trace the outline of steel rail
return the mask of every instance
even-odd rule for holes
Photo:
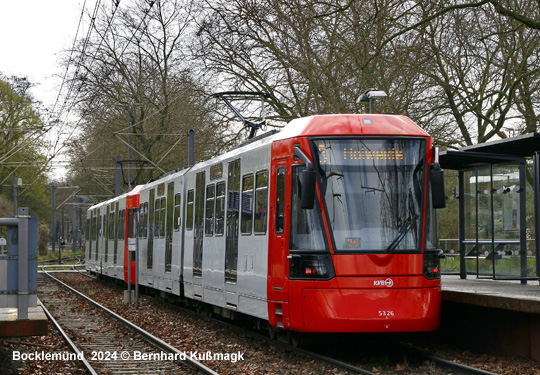
[[[439,363],[443,366],[462,371],[464,371],[470,374],[479,375],[498,375],[498,374],[484,370],[475,368],[452,361],[432,356],[426,354],[420,353],[420,356],[431,361]]]
[[[82,357],[82,361],[86,368],[90,373],[92,375],[98,375],[98,374],[84,356],[84,353],[80,351],[60,325],[57,321],[43,304],[41,305],[45,313],[48,317],[49,321],[51,321],[55,327],[60,333],[71,348],[78,356]]]
[[[366,375],[378,375],[378,374],[341,361],[301,348],[294,346],[282,341],[272,339],[265,335],[238,326],[215,318],[207,318],[210,320],[221,325],[239,332],[245,335],[248,335],[254,338],[260,339],[274,346],[287,349],[294,352],[303,354],[320,361],[325,362],[355,373]]]
[[[203,373],[209,375],[220,375],[203,364],[188,356],[183,352],[155,336],[109,309],[76,290],[48,273],[44,271],[46,275],[67,289],[78,295],[109,314],[117,320],[123,323],[146,338],[151,343],[157,347],[167,352],[176,354],[193,366]]]

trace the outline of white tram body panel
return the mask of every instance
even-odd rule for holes
[[[126,199],[127,193],[93,206],[87,212],[87,232],[90,236],[86,242],[86,252],[85,257],[87,268],[94,272],[116,278],[122,278],[122,273],[124,261],[124,246],[125,242],[124,237],[123,221],[118,219],[125,213],[126,205]]]
[[[268,189],[268,178],[272,136],[229,152],[207,162],[197,164],[185,174],[185,191],[186,203],[184,233],[183,279],[185,296],[224,308],[267,319],[268,315],[267,298],[268,240],[268,216],[263,217],[265,230],[255,230],[253,217],[242,224],[242,208],[253,212],[257,173],[266,173],[266,189]],[[237,251],[232,262],[237,265],[235,270],[231,270],[229,276],[235,276],[236,280],[226,275],[227,246],[237,246]],[[197,251],[196,246],[202,247],[202,258],[198,266],[194,265]],[[237,191],[230,187],[231,173],[236,176]],[[239,213],[235,223],[231,223],[231,213],[235,209]],[[208,213],[204,217],[204,225],[200,226],[202,220],[196,216]],[[247,181],[251,181],[252,188],[243,187]],[[202,193],[204,205],[196,197]],[[188,212],[193,204],[193,219]],[[264,197],[266,207],[268,204],[268,192]],[[219,210],[224,214],[222,218],[217,217]],[[233,172],[233,166],[240,169]],[[200,181],[197,186],[197,175]]]
[[[150,182],[140,190],[140,218],[141,222],[138,229],[139,233],[139,283],[143,285],[180,296],[181,262],[181,211],[185,170],[170,174],[156,181]]]

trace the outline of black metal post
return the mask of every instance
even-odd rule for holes
[[[136,262],[135,269],[135,308],[138,309],[139,305],[139,229],[140,211],[140,207],[135,207],[134,210],[134,216],[136,220],[134,231],[136,240],[136,244],[135,261]]]
[[[18,175],[14,174],[13,181],[13,216],[16,217],[17,215],[17,176]]]
[[[62,252],[64,248],[66,242],[64,230],[64,224],[65,226],[64,219],[64,207],[62,207],[61,229],[61,237],[59,249],[58,260],[59,258],[58,264],[62,264],[62,260],[61,255],[62,257]]]
[[[476,228],[475,232],[476,236],[475,235],[476,247],[476,279],[480,278],[479,265],[480,246],[479,245],[479,217],[478,213],[479,207],[479,185],[478,181],[479,177],[478,172],[478,167],[476,167],[475,170],[475,224]]]
[[[131,190],[131,183],[132,185],[131,176],[131,169],[130,165],[131,161],[131,119],[132,117],[131,112],[131,108],[129,104],[126,104],[126,108],[128,115],[128,129],[127,127],[128,133],[128,159],[127,168],[128,184],[128,188],[130,192]]]
[[[115,196],[119,196],[121,193],[121,176],[120,159],[120,155],[116,155],[115,158]]]
[[[194,142],[194,130],[190,129],[188,133],[188,167],[192,167],[195,164],[194,159],[194,147],[195,149]]]
[[[78,234],[79,250],[83,249],[82,248],[83,227],[82,222],[82,202],[80,198],[79,199],[79,203],[80,203],[78,211]]]
[[[536,266],[536,274],[538,278],[540,275],[540,242],[539,238],[540,232],[540,152],[535,152],[533,159],[534,188],[534,197],[535,219],[535,244]]]
[[[497,258],[495,252],[495,230],[494,207],[494,199],[493,176],[493,164],[490,164],[490,201],[491,229],[491,253],[493,257],[493,262],[492,273],[493,279],[496,279],[496,260]],[[478,232],[478,227],[477,230]]]
[[[76,253],[77,233],[77,227],[76,206],[76,194],[74,191],[72,194],[72,253]]]
[[[52,226],[51,230],[52,234],[52,250],[53,254],[55,252],[56,238],[56,223],[55,214],[56,210],[55,193],[56,188],[55,185],[52,185],[51,193],[52,207],[52,222],[51,226]]]
[[[521,268],[521,284],[527,284],[527,253],[526,218],[526,165],[525,161],[520,162],[519,170],[520,190],[520,219],[520,246]]]
[[[465,210],[464,212],[465,205],[464,198],[465,200],[464,179],[464,171],[459,171],[458,180],[459,192],[459,236],[460,258],[460,279],[466,279],[467,277],[465,257],[465,243],[464,245],[465,237]]]

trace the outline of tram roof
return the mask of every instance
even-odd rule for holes
[[[339,135],[341,136],[349,134],[353,135],[408,136],[421,136],[425,137],[430,136],[407,116],[382,114],[331,114],[329,115],[318,115],[295,119],[290,122],[279,134],[277,134],[275,139],[280,139],[293,138],[299,136],[326,136]]]

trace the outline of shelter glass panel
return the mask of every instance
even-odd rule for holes
[[[494,254],[493,254],[495,277],[500,278],[517,278],[521,276],[521,261],[522,259],[520,251],[520,200],[522,196],[520,188],[519,169],[518,165],[503,165],[493,166],[494,232]],[[535,269],[535,263],[533,258],[527,259],[528,264],[526,268],[527,273]],[[522,275],[525,276],[534,276],[532,275]]]

